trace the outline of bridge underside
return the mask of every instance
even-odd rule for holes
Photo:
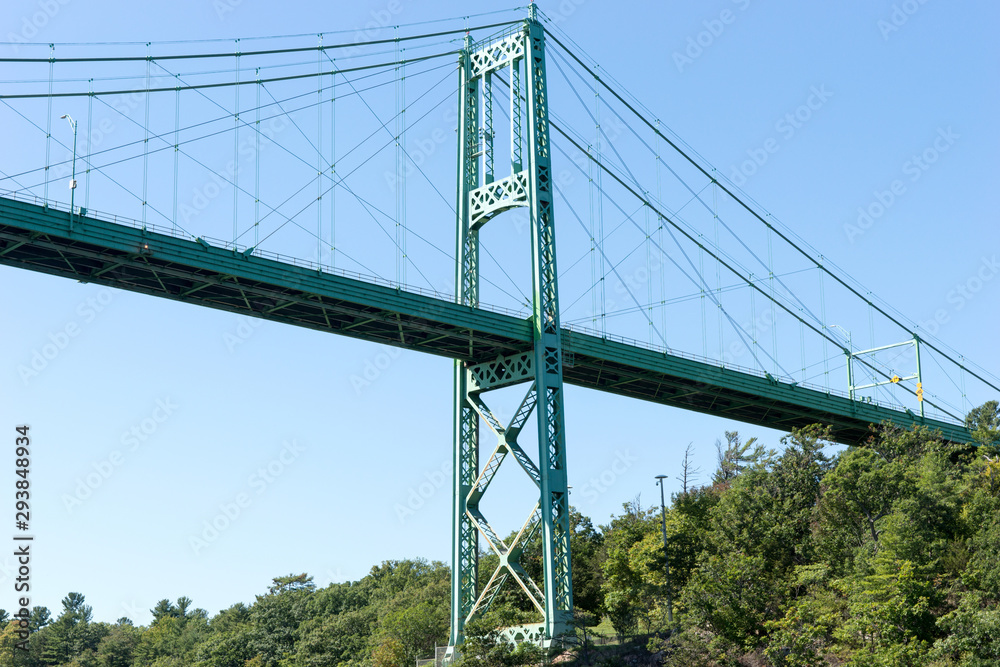
[[[76,216],[71,228],[69,212],[0,197],[0,264],[171,299],[476,363],[532,350],[531,322],[509,314],[473,308],[437,298],[218,247],[90,217]],[[905,426],[920,423],[939,430],[947,441],[970,442],[969,432],[963,427],[809,388],[565,329],[562,333],[565,383],[783,430],[815,423],[829,424],[839,442],[858,445],[870,434],[869,425],[886,420]]]

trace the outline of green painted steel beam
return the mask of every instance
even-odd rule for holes
[[[530,320],[359,280],[156,233],[87,216],[77,216],[71,233],[68,212],[0,197],[0,264],[132,291],[476,363],[532,350],[533,333]],[[947,441],[971,443],[970,433],[962,425],[918,416],[813,388],[772,381],[755,374],[563,329],[563,355],[574,360],[563,365],[565,383],[785,430],[817,422],[831,425],[838,442],[857,445],[869,435],[869,425],[887,420],[905,427],[916,423],[940,430]],[[295,303],[269,315],[265,312],[288,300]],[[115,261],[121,266],[95,276]],[[405,346],[399,341],[400,326],[405,332]]]

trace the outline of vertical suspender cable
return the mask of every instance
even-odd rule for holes
[[[317,137],[316,141],[317,155],[317,194],[316,205],[317,209],[316,254],[316,262],[322,264],[323,245],[322,222],[322,196],[325,184],[323,177],[326,170],[323,155],[322,130],[323,124],[323,101],[322,88],[323,76],[317,76]],[[323,67],[323,34],[319,33],[319,48],[317,52],[317,72],[321,74]]]
[[[660,304],[662,325],[661,330],[661,334],[666,337],[666,324],[667,320],[666,311],[666,272],[664,269],[665,264],[662,259],[659,263],[660,283]],[[655,145],[655,165],[657,189],[657,198],[658,202],[662,202],[661,178],[660,169],[659,142],[659,135],[654,133]],[[658,213],[657,216],[657,244],[660,249],[664,248],[663,241],[663,217]],[[659,119],[656,119],[656,125],[658,130],[660,123]]]
[[[148,168],[149,154],[148,150],[150,114],[150,95],[149,91],[150,87],[151,65],[151,43],[147,43],[146,72],[145,116],[144,127],[144,153],[143,176],[142,211],[142,220],[143,232],[146,228],[148,193]]]
[[[966,388],[964,370],[965,361],[964,360],[964,354],[960,358],[961,362],[959,366],[960,376],[961,391],[963,402],[963,408],[970,408],[972,407],[967,398],[966,393]]]
[[[715,262],[716,268],[716,286],[717,300],[716,298],[717,309],[716,309],[719,333],[718,331],[720,355],[721,360],[725,360],[724,337],[724,311],[722,303],[721,263],[717,258]],[[718,182],[713,179],[713,213],[714,235],[714,243],[717,250],[721,251],[719,229],[718,202]]]
[[[646,281],[647,287],[647,313],[649,340],[650,344],[654,343],[654,327],[652,318],[653,302],[653,292],[651,270],[651,253],[650,240],[651,236],[650,219],[650,211],[648,206],[644,205],[644,216],[645,238],[644,242],[645,250]],[[649,194],[646,190],[646,197],[649,198]]]
[[[821,254],[819,260],[819,283],[820,291],[821,313],[822,326],[824,329],[828,328],[825,304],[825,295],[822,265],[823,257]],[[823,342],[824,385],[828,391],[830,389],[829,378],[829,370],[828,339],[824,335]]]
[[[702,326],[702,356],[708,358],[707,321],[707,311],[705,281],[701,280],[699,285],[700,289],[700,299],[699,297]],[[704,259],[705,253],[703,245],[699,244],[699,251],[698,255],[699,267],[698,271],[700,276],[704,276],[705,272],[704,267]]]
[[[175,120],[173,162],[173,200],[172,231],[176,231],[177,226],[178,208],[179,174],[179,139],[180,117],[180,75],[176,74],[177,85],[175,87]]]
[[[605,277],[607,269],[605,263],[605,241],[603,219],[603,204],[602,169],[598,168],[596,172],[597,207],[597,226],[598,246],[601,250],[598,257],[600,268],[599,282],[600,316],[600,331],[602,335],[606,335],[606,284]],[[600,113],[600,90],[595,76],[594,90],[595,94],[596,143],[595,144],[598,167],[601,167],[601,136]]]
[[[90,177],[91,165],[92,143],[92,121],[93,99],[93,80],[92,77],[89,81],[88,112],[88,120],[86,140],[87,151],[85,175],[86,180],[85,193],[84,208],[89,209]]]
[[[401,283],[406,285],[406,267],[408,260],[406,245],[407,236],[406,215],[406,179],[407,173],[405,141],[406,129],[405,60],[405,47],[401,49],[400,104],[401,135],[400,140],[400,166],[401,172],[400,195],[401,200],[400,213],[400,230],[401,234],[400,249],[402,254]],[[492,137],[491,139],[491,152],[492,150]]]
[[[260,216],[259,212],[260,196],[260,160],[261,142],[260,116],[261,104],[260,95],[262,86],[260,78],[260,68],[256,67],[255,73],[257,81],[256,94],[255,141],[255,192],[254,201],[255,205],[254,216],[254,248],[259,242],[259,226]]]
[[[800,316],[799,320],[800,336],[800,345],[801,367],[802,376],[801,380],[803,383],[807,380],[806,358],[805,325],[801,314],[803,310],[800,306]]]
[[[48,85],[48,105],[46,131],[45,158],[45,177],[43,197],[44,202],[44,206],[48,207],[48,193],[50,177],[51,128],[52,126],[52,100],[54,72],[54,64],[55,60],[54,55],[54,44],[50,44],[49,74]]]
[[[874,315],[874,309],[872,300],[873,294],[869,290],[868,295],[869,324],[871,344],[868,349],[873,349],[878,346],[875,342]],[[872,371],[872,382],[877,381],[874,371]]]
[[[876,347],[875,339],[874,316],[874,308],[872,302],[872,294],[869,290],[868,297],[869,327],[870,331],[870,341],[869,350]]]
[[[233,169],[234,197],[233,220],[233,248],[236,249],[236,242],[239,235],[238,227],[239,173],[240,171],[238,162],[239,158],[239,137],[240,119],[239,115],[240,107],[239,103],[240,79],[240,58],[239,41],[238,37],[235,41],[235,78],[236,82],[235,89],[234,122],[234,150]]]
[[[332,185],[330,189],[331,203],[331,225],[330,248],[330,263],[332,267],[336,267],[336,199],[337,185],[336,162],[337,158],[336,151],[336,69],[335,60],[331,60],[332,65],[331,72],[331,162],[330,168]]]
[[[593,162],[588,160],[588,188],[590,211],[590,250],[592,285],[591,295],[592,307],[592,320],[591,325],[594,330],[599,330],[598,318],[599,316],[598,295],[598,262],[596,250],[596,225],[595,188],[593,170]]]
[[[400,97],[399,83],[400,79],[399,64],[395,68],[396,79],[394,83],[395,103],[396,107],[395,122],[395,163],[394,167],[395,173],[394,189],[395,201],[395,221],[396,271],[395,275],[397,284],[401,284],[402,252],[400,246],[400,227],[401,211],[400,186],[402,177],[400,136],[401,130]],[[394,27],[395,41],[394,45],[395,53],[395,61],[398,63],[400,59],[399,54],[398,27]]]
[[[772,353],[775,364],[775,375],[778,375],[778,364],[777,323],[775,305],[774,271],[773,254],[773,235],[772,230],[768,227],[767,234],[768,256],[768,275],[770,291],[770,325],[772,336]]]
[[[758,345],[757,335],[758,331],[755,306],[755,295],[757,290],[750,288],[750,295],[751,311],[750,330],[748,333],[751,338],[751,344],[754,348],[753,353],[754,358],[758,359],[756,352]],[[754,275],[751,271],[749,275],[749,281],[752,285],[754,281]],[[767,370],[762,368],[761,368],[761,370]]]

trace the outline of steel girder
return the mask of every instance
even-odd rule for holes
[[[68,211],[0,197],[0,265],[106,286],[445,357],[471,363],[516,354],[532,355],[533,323],[516,315],[495,312],[375,283],[362,276],[349,277],[160,233],[90,215],[77,215],[70,233]],[[631,343],[562,329],[564,382],[574,385],[783,430],[819,423],[830,425],[835,441],[849,445],[862,444],[870,434],[869,426],[887,420],[905,428],[918,424],[939,431],[946,441],[968,444],[972,437],[963,425],[856,400],[821,388],[766,378],[747,369],[733,368]]]

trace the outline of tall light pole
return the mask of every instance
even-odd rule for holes
[[[661,493],[661,521],[666,572],[667,598],[667,607],[668,625],[673,627],[672,600],[671,580],[670,575],[669,556],[667,546],[667,537],[665,519],[665,502],[663,485],[663,481],[667,476],[659,474],[656,478],[660,487]]]
[[[69,185],[71,192],[70,231],[72,231],[74,218],[75,206],[75,190],[77,186],[76,174],[75,170],[77,146],[77,123],[69,114],[63,114],[60,119],[66,119],[69,123],[73,131],[73,146],[72,169],[72,175]]]

